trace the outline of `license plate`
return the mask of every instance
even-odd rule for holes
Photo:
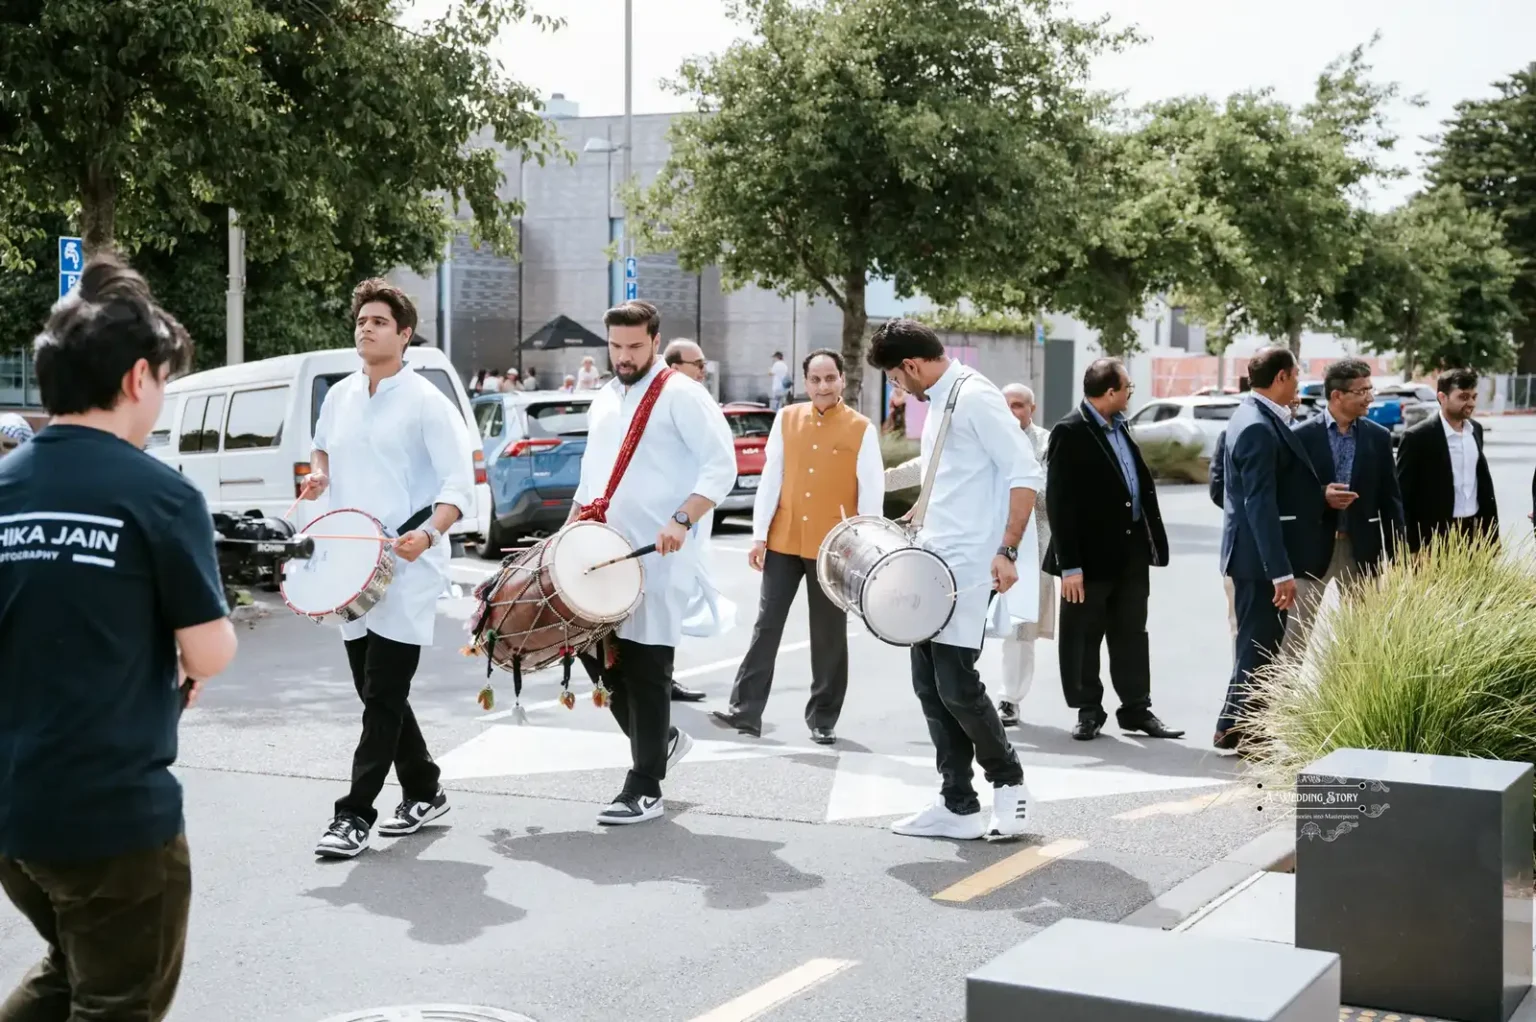
[[[756,475],[743,475],[737,477],[737,487],[745,489],[754,489],[758,488],[760,476]]]

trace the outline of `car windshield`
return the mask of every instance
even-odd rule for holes
[[[774,419],[773,412],[759,412],[735,413],[726,416],[734,437],[742,438],[749,437],[766,437],[770,434]]]
[[[529,438],[539,438],[585,436],[588,430],[588,419],[589,401],[569,401],[565,402],[542,402],[529,405],[526,410]]]
[[[1218,404],[1196,405],[1193,409],[1193,417],[1197,419],[1216,420],[1229,420],[1238,406],[1235,402]]]

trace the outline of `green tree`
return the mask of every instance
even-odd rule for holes
[[[1469,207],[1458,188],[1450,185],[1419,194],[1392,212],[1370,218],[1360,261],[1351,268],[1336,299],[1337,315],[1347,333],[1378,352],[1400,352],[1406,380],[1423,371],[1455,367],[1489,371],[1506,370],[1513,362],[1510,326],[1518,312],[1510,297],[1517,271],[1516,259],[1503,247],[1501,227],[1494,215]]]
[[[1102,25],[1062,18],[1049,0],[736,0],[731,10],[752,36],[719,55],[685,64],[676,90],[693,98],[700,115],[681,119],[671,127],[669,160],[647,190],[625,190],[635,236],[642,249],[675,251],[690,273],[715,263],[727,288],[753,283],[783,293],[824,294],[840,308],[850,402],[859,398],[867,323],[866,286],[871,277],[892,279],[900,296],[922,293],[944,305],[985,287],[1010,286],[1017,302],[1039,308],[1029,282],[1062,259],[1052,249],[1071,234],[1073,193],[1066,185],[1074,157],[1090,142],[1088,128],[1097,107],[1085,84],[1091,57],[1123,40]]]
[[[1517,277],[1511,295],[1522,316],[1513,326],[1521,373],[1536,372],[1536,61],[1494,85],[1500,93],[1496,98],[1461,102],[1433,154],[1428,178],[1436,185],[1457,185],[1471,204],[1499,218],[1505,246],[1518,260]]]

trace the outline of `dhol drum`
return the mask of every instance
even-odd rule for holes
[[[379,520],[363,511],[346,508],[333,510],[316,518],[305,531],[315,531],[314,552],[311,558],[288,560],[280,587],[281,594],[290,609],[317,622],[333,614],[348,622],[363,617],[382,600],[394,576],[396,557],[387,532]],[[366,537],[378,535],[378,542],[368,542]]]
[[[817,578],[829,599],[842,610],[856,614],[874,636],[891,645],[910,646],[931,640],[943,630],[954,612],[956,588],[953,572],[938,555],[915,545],[906,527],[879,516],[857,516],[840,521],[826,536],[818,552]]]
[[[487,656],[491,664],[504,670],[538,670],[591,647],[633,613],[643,594],[643,569],[635,557],[592,568],[635,553],[626,537],[604,523],[582,520],[566,525],[556,534],[509,558],[498,573],[476,589],[481,602],[469,624],[475,651]]]

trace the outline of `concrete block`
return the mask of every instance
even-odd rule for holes
[[[1348,1004],[1468,1022],[1507,1022],[1532,984],[1532,815],[1533,769],[1531,764],[1362,750],[1337,750],[1303,770],[1297,790],[1296,946],[1340,954],[1343,963],[1342,996]]]
[[[1194,1022],[1337,1022],[1340,1009],[1340,963],[1337,955],[1268,942],[1214,939],[1192,934],[1065,918],[979,969],[967,979],[967,1022]]]

